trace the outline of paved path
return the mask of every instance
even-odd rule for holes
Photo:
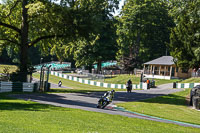
[[[173,88],[173,83],[170,83],[166,84],[160,85],[155,89],[166,89]],[[153,89],[153,88],[152,87],[152,89]]]

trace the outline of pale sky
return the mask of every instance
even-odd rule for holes
[[[120,5],[120,9],[122,5],[123,5],[124,1],[125,0],[121,0]],[[0,0],[0,4],[2,1],[4,0]]]
[[[121,0],[120,3],[119,8],[121,9],[119,11],[121,10],[122,6],[123,5],[125,0]],[[120,13],[118,12],[116,12],[115,15],[118,15]],[[1,4],[3,0],[0,0],[0,2]]]
[[[119,14],[121,10],[125,0],[121,0],[119,6],[119,11],[116,13],[114,14],[117,15]]]

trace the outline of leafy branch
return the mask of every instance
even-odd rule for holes
[[[21,30],[18,28],[14,26],[4,23],[0,21],[0,26],[3,26],[10,29],[14,30],[19,33],[21,34]]]

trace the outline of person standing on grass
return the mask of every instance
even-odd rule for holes
[[[131,94],[132,87],[132,83],[131,79],[129,79],[126,84],[127,92],[127,93],[130,92]]]

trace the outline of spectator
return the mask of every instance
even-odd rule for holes
[[[147,82],[146,80],[147,85],[147,89],[150,89],[150,81],[147,77]]]

